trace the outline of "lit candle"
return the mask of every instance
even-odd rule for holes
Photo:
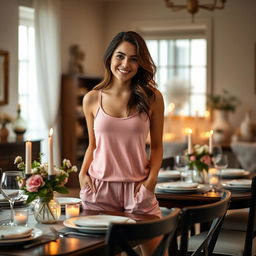
[[[49,175],[53,175],[54,174],[53,163],[53,136],[52,138],[53,133],[53,129],[51,128],[49,132],[48,141],[48,173]]]
[[[25,166],[26,164],[25,173],[27,174],[31,174],[31,159],[32,145],[31,141],[26,141],[25,147],[26,149],[26,161]]]
[[[191,154],[192,152],[192,129],[189,129],[188,134],[188,154]]]
[[[27,224],[28,216],[28,210],[26,209],[22,209],[24,210],[15,210],[14,219],[14,223],[17,225],[25,225]]]
[[[66,218],[76,217],[79,216],[80,212],[80,204],[66,204],[65,209],[66,214]]]
[[[213,142],[213,130],[210,131],[209,140],[209,153],[212,154]]]

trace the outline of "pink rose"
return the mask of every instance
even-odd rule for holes
[[[42,175],[37,174],[36,175],[32,175],[31,177],[26,180],[26,185],[28,192],[37,192],[40,187],[44,185],[44,182],[42,177],[40,176]]]
[[[200,159],[203,163],[204,163],[209,166],[211,164],[211,160],[210,156],[206,155],[204,156]]]
[[[195,161],[196,160],[196,156],[192,155],[191,157],[190,155],[190,161]]]

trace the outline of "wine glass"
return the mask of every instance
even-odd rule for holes
[[[219,174],[220,180],[220,184],[222,184],[222,171],[228,167],[228,159],[227,155],[223,154],[221,154],[221,156],[220,154],[214,163],[215,168],[217,169]]]
[[[212,151],[211,156],[212,154],[212,160],[214,164],[217,162],[223,153],[221,146],[216,145],[212,147]]]
[[[10,222],[5,224],[8,225],[14,225],[14,211],[13,209],[15,201],[19,199],[21,195],[20,196],[20,192],[18,184],[18,179],[17,179],[21,174],[21,172],[17,171],[6,171],[2,173],[1,182],[1,187],[0,185],[1,192],[5,198],[9,201],[11,211]]]
[[[182,181],[186,180],[184,179],[185,173],[187,169],[188,165],[188,161],[186,157],[182,155],[178,155],[176,156],[175,157],[175,169],[177,169],[180,173],[181,181]]]

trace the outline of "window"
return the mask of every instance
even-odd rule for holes
[[[42,125],[41,122],[42,119],[40,109],[37,100],[37,84],[36,80],[35,57],[35,42],[34,19],[34,10],[35,9],[21,6],[19,8],[19,24],[18,37],[19,45],[18,49],[19,63],[18,98],[21,108],[21,113],[23,117],[27,123],[27,130],[26,134],[30,139],[34,137],[36,138],[40,137],[40,133]]]
[[[160,89],[166,97],[167,104],[174,103],[178,108],[177,115],[180,112],[188,116],[194,116],[199,113],[204,114],[206,107],[206,71],[207,67],[206,62],[206,41],[204,38],[198,39],[190,39],[153,40],[146,40],[153,59],[157,67],[156,80]],[[183,93],[187,94],[187,99],[182,95],[178,95],[183,92],[181,87],[185,87]],[[172,99],[172,94],[178,98],[176,99]],[[184,104],[181,103],[182,99],[184,99]],[[168,99],[168,92],[170,95],[170,99]],[[172,87],[180,87],[178,88],[170,88]],[[182,104],[179,107],[178,104]]]
[[[206,20],[197,24],[187,24],[183,21],[169,22],[140,23],[134,24],[137,30],[145,39],[150,52],[157,68],[156,77],[156,81],[165,98],[166,114],[170,112],[169,105],[176,106],[172,110],[175,115],[190,116],[204,116],[206,111],[207,95],[211,90],[211,39],[211,22]]]

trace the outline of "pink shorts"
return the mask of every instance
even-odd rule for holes
[[[83,208],[87,210],[108,211],[120,211],[128,213],[137,214],[149,214],[161,217],[161,213],[158,202],[155,196],[155,194],[150,191],[143,185],[141,185],[139,191],[135,194],[134,192],[135,186],[139,183],[135,182],[109,182],[96,179],[92,177],[91,178],[95,188],[95,194],[88,185],[81,189],[80,193],[80,197],[82,201]]]

